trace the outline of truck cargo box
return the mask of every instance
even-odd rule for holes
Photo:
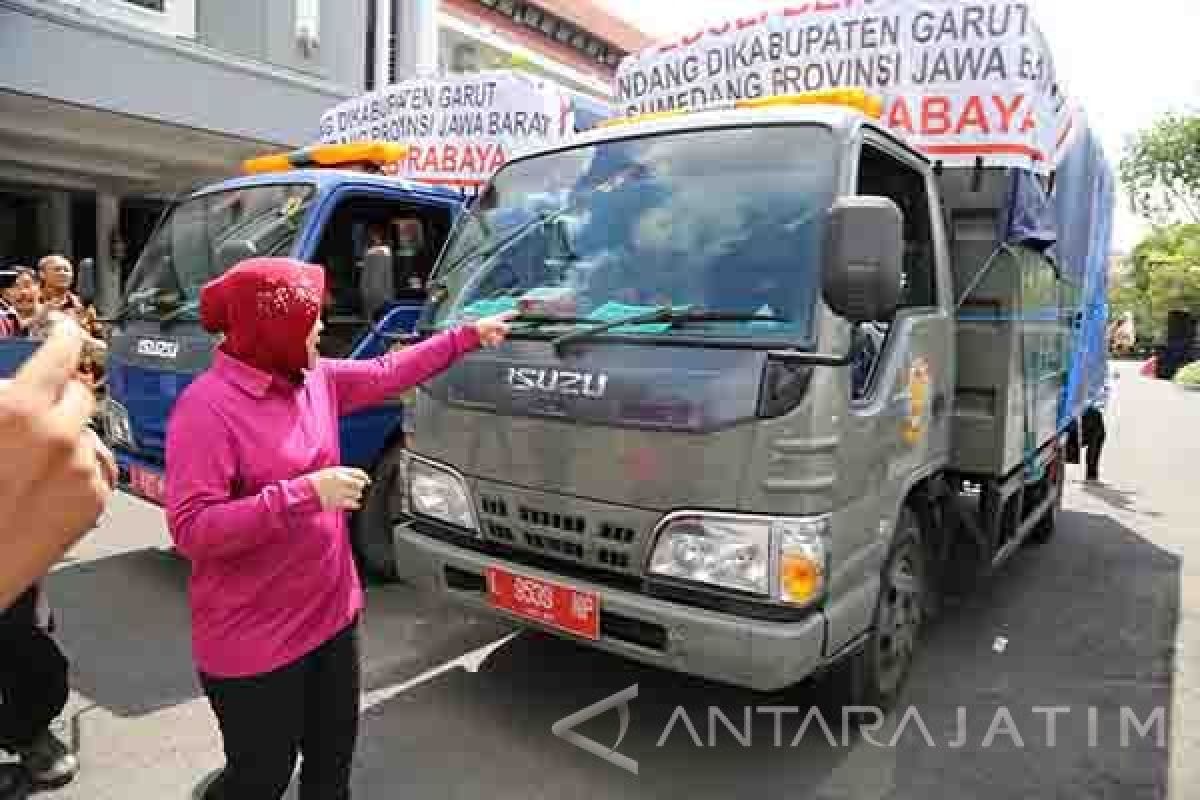
[[[954,293],[959,302],[956,343],[957,369],[952,435],[952,467],[963,472],[982,475],[1005,475],[1020,467],[1028,453],[1041,447],[1057,433],[1059,404],[1068,380],[1067,359],[1071,345],[1070,304],[1077,295],[1045,254],[1025,244],[1006,244],[1004,211],[1009,207],[1013,177],[1006,169],[983,170],[955,169],[943,171],[940,181],[946,211],[954,275]]]

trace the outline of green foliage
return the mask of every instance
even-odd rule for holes
[[[1200,386],[1200,360],[1184,367],[1177,372],[1173,381],[1181,385],[1194,386]]]
[[[1175,310],[1200,311],[1200,224],[1183,224],[1157,228],[1134,249],[1131,258],[1131,270],[1124,279],[1113,284],[1109,295],[1110,317],[1114,318],[1127,310],[1133,313],[1138,334],[1156,339],[1164,336],[1167,312]]]
[[[1149,128],[1141,132],[1127,145],[1120,166],[1120,178],[1136,212],[1159,224],[1167,224],[1173,221],[1200,222],[1200,115],[1171,113],[1162,117]]]

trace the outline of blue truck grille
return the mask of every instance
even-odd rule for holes
[[[175,401],[194,376],[170,371],[150,370],[126,364],[121,364],[110,370],[110,381],[113,398],[129,411],[131,427],[137,452],[151,461],[161,463],[165,446],[166,427],[170,411]]]

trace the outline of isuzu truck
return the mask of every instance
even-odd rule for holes
[[[474,354],[420,389],[391,492],[396,560],[403,577],[441,592],[454,603],[646,663],[760,690],[774,690],[836,668],[858,702],[887,704],[901,688],[939,594],[969,588],[1027,543],[1045,543],[1054,535],[1064,484],[1064,433],[1104,379],[1104,278],[1112,200],[1112,177],[1080,111],[1064,100],[1045,60],[1027,84],[960,87],[941,108],[948,118],[1000,106],[1015,124],[936,139],[907,126],[937,86],[853,87],[723,98],[705,108],[671,106],[672,98],[699,96],[651,79],[628,86],[661,86],[660,99],[617,97],[630,115],[503,166],[457,225],[436,267],[419,331],[427,333],[508,308],[519,313],[506,345]],[[832,21],[782,13],[694,36],[691,47],[720,50],[736,37],[762,36],[787,59],[788,32]],[[896,32],[900,58],[933,57],[910,39],[926,3],[892,3],[899,17],[859,24]],[[686,80],[688,51],[672,44],[625,65]],[[1008,58],[1042,58],[1037,31],[1014,28],[1000,44]]]

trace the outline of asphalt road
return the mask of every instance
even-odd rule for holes
[[[1059,535],[1048,545],[1022,551],[1001,574],[933,626],[899,711],[874,730],[852,734],[833,713],[803,720],[822,695],[813,685],[764,696],[638,666],[543,635],[519,632],[445,608],[407,586],[371,589],[366,629],[366,689],[355,785],[357,798],[687,798],[777,796],[871,800],[940,797],[1001,798],[1163,798],[1173,770],[1178,782],[1170,797],[1189,798],[1200,779],[1200,637],[1200,570],[1185,552],[1198,518],[1195,501],[1200,453],[1200,397],[1138,377],[1126,367],[1110,414],[1103,487],[1083,487],[1073,466]],[[187,797],[194,783],[221,763],[216,728],[190,667],[184,564],[170,554],[158,511],[124,496],[115,501],[102,527],[59,567],[49,581],[73,668],[74,695],[60,728],[82,755],[83,772],[72,786],[39,796],[61,800],[164,800]],[[636,684],[620,753],[638,762],[636,775],[573,746],[550,732],[555,721]],[[618,737],[618,715],[610,711],[577,729],[608,746]],[[487,658],[460,659],[501,641]]]

